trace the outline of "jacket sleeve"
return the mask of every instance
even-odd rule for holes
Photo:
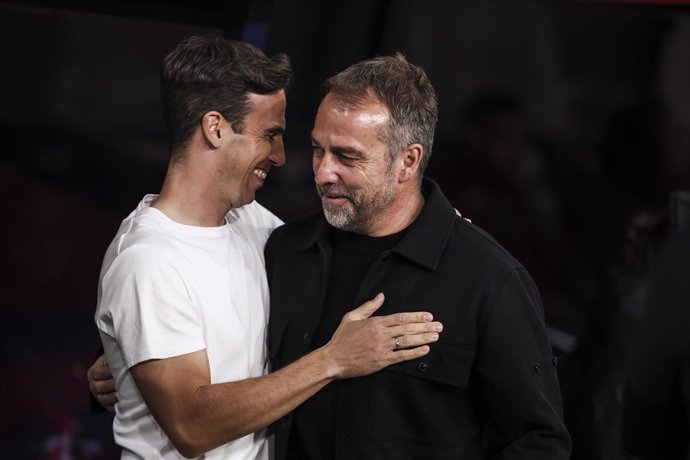
[[[554,460],[570,458],[571,440],[563,421],[562,405],[556,369],[557,361],[554,357],[546,333],[540,296],[531,278],[522,267],[511,271],[495,288],[480,337],[476,366],[480,389],[487,412],[487,424],[484,431],[483,442],[490,452],[490,458],[497,460],[527,459],[534,460]]]

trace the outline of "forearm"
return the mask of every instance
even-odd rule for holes
[[[371,374],[389,365],[423,356],[430,351],[426,344],[436,341],[443,325],[432,321],[431,315],[425,312],[415,312],[368,318],[384,301],[382,294],[347,314],[327,344],[280,370],[267,376],[218,384],[210,384],[210,373],[206,349],[169,359],[147,361],[131,368],[136,384],[153,415],[182,455],[193,457],[264,427],[291,411],[334,379],[348,378]]]
[[[266,376],[238,381],[200,386],[194,393],[184,411],[180,411],[177,425],[171,438],[182,454],[189,457],[194,457],[265,427],[290,412],[334,379],[334,371],[327,358],[328,351],[322,347],[280,370]]]

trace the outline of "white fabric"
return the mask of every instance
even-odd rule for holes
[[[100,277],[98,306],[95,318],[111,370],[115,378],[118,400],[113,427],[115,440],[123,449],[122,459],[183,459],[150,413],[136,387],[129,368],[145,360],[168,358],[204,349],[208,355],[212,383],[234,381],[262,375],[266,372],[266,327],[268,315],[268,293],[263,254],[263,249],[270,232],[283,222],[256,202],[227,213],[225,225],[220,227],[194,227],[174,222],[160,211],[149,206],[155,195],[147,195],[132,214],[125,219],[105,255]],[[205,454],[205,459],[268,459],[265,430],[229,443]]]

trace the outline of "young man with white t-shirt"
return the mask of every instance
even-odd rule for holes
[[[191,37],[180,45],[164,59],[161,76],[164,111],[171,141],[171,157],[160,195],[147,195],[132,214],[124,220],[105,256],[100,279],[96,319],[117,394],[114,434],[116,442],[123,447],[122,458],[166,459],[199,457],[225,459],[268,459],[265,427],[287,413],[333,380],[370,374],[386,366],[425,355],[438,336],[429,313],[420,312],[369,318],[383,302],[382,294],[345,315],[329,343],[271,375],[266,375],[265,333],[268,311],[268,294],[262,249],[271,231],[282,222],[253,200],[256,190],[262,186],[272,167],[285,163],[282,135],[285,128],[285,88],[291,75],[288,59],[283,54],[270,59],[248,44],[226,40]]]

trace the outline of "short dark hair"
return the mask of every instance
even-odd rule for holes
[[[179,151],[188,141],[205,113],[215,110],[221,113],[231,125],[234,131],[240,133],[244,131],[244,119],[249,110],[249,93],[269,94],[285,88],[292,75],[289,59],[286,54],[278,54],[269,59],[258,49],[247,43],[219,38],[193,36],[184,40],[164,58],[161,69],[161,83],[163,110],[171,147],[171,156]]]
[[[329,92],[337,101],[349,106],[356,107],[368,98],[370,89],[377,98],[387,106],[390,112],[391,120],[390,125],[380,133],[380,138],[388,147],[391,160],[405,147],[415,143],[422,145],[424,151],[420,167],[420,179],[427,166],[432,149],[434,133],[438,118],[438,101],[433,86],[422,68],[412,64],[399,52],[392,56],[382,56],[361,61],[351,66],[327,80],[326,87]]]

